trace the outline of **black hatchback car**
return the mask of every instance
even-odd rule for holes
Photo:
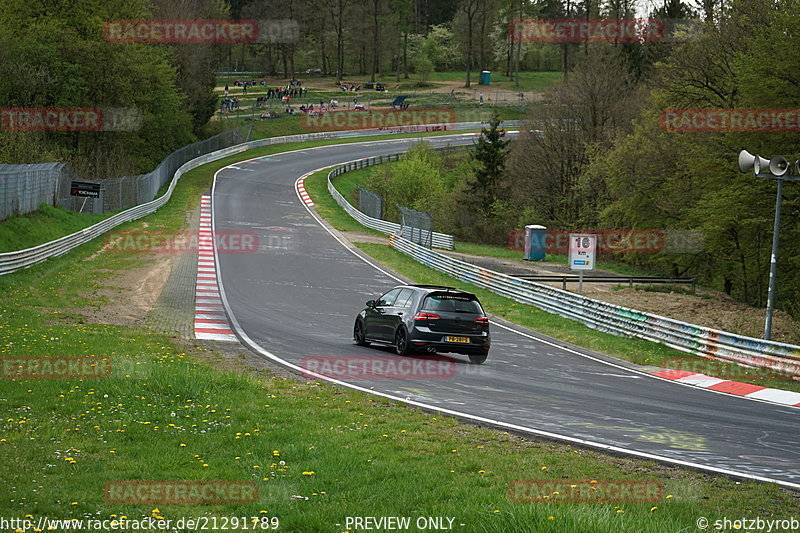
[[[419,351],[456,353],[468,355],[472,363],[481,364],[486,360],[490,346],[489,320],[477,297],[473,294],[450,287],[427,285],[402,285],[392,289],[375,300],[366,302],[367,307],[359,313],[355,320],[353,336],[356,343],[363,346],[373,343],[381,345],[392,346],[400,356]]]

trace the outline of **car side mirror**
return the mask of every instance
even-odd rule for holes
[[[374,308],[376,304],[376,301],[374,300],[370,300],[366,302],[367,307]]]

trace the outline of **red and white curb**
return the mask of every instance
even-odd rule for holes
[[[211,221],[211,200],[209,196],[202,196],[201,203],[196,291],[194,330],[195,338],[200,339],[239,342],[236,336],[232,331],[223,307],[217,282],[215,257],[214,256],[214,244]]]
[[[298,195],[305,204],[310,207],[314,207],[314,203],[305,189],[304,184],[304,180],[309,176],[317,171],[316,170],[307,173],[298,178],[295,184],[296,186],[296,190]]]
[[[789,406],[800,407],[800,393],[765,387],[757,385],[721,379],[694,372],[675,370],[666,370],[652,373],[654,376],[715,391],[756,399]]]

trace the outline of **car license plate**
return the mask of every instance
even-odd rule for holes
[[[446,336],[445,339],[446,342],[459,343],[470,343],[470,339],[468,337]]]

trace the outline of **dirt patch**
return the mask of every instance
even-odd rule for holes
[[[386,245],[388,242],[388,236],[375,235],[367,232],[349,231],[341,231],[341,235],[351,242],[360,242]]]
[[[765,310],[755,308],[734,300],[723,293],[708,291],[699,291],[697,296],[671,292],[667,293],[654,292],[633,288],[626,288],[619,290],[605,290],[593,288],[583,291],[585,295],[606,302],[664,316],[686,322],[757,338],[762,338],[764,332]],[[778,310],[773,314],[772,340],[793,344],[799,344],[798,325],[787,313]],[[706,299],[701,296],[711,296]]]
[[[109,288],[98,290],[96,296],[108,303],[94,307],[87,307],[75,310],[84,315],[92,322],[113,325],[122,325],[131,326],[144,324],[148,314],[153,308],[166,283],[176,257],[175,255],[152,256],[145,265],[131,269],[118,270],[108,281]]]

